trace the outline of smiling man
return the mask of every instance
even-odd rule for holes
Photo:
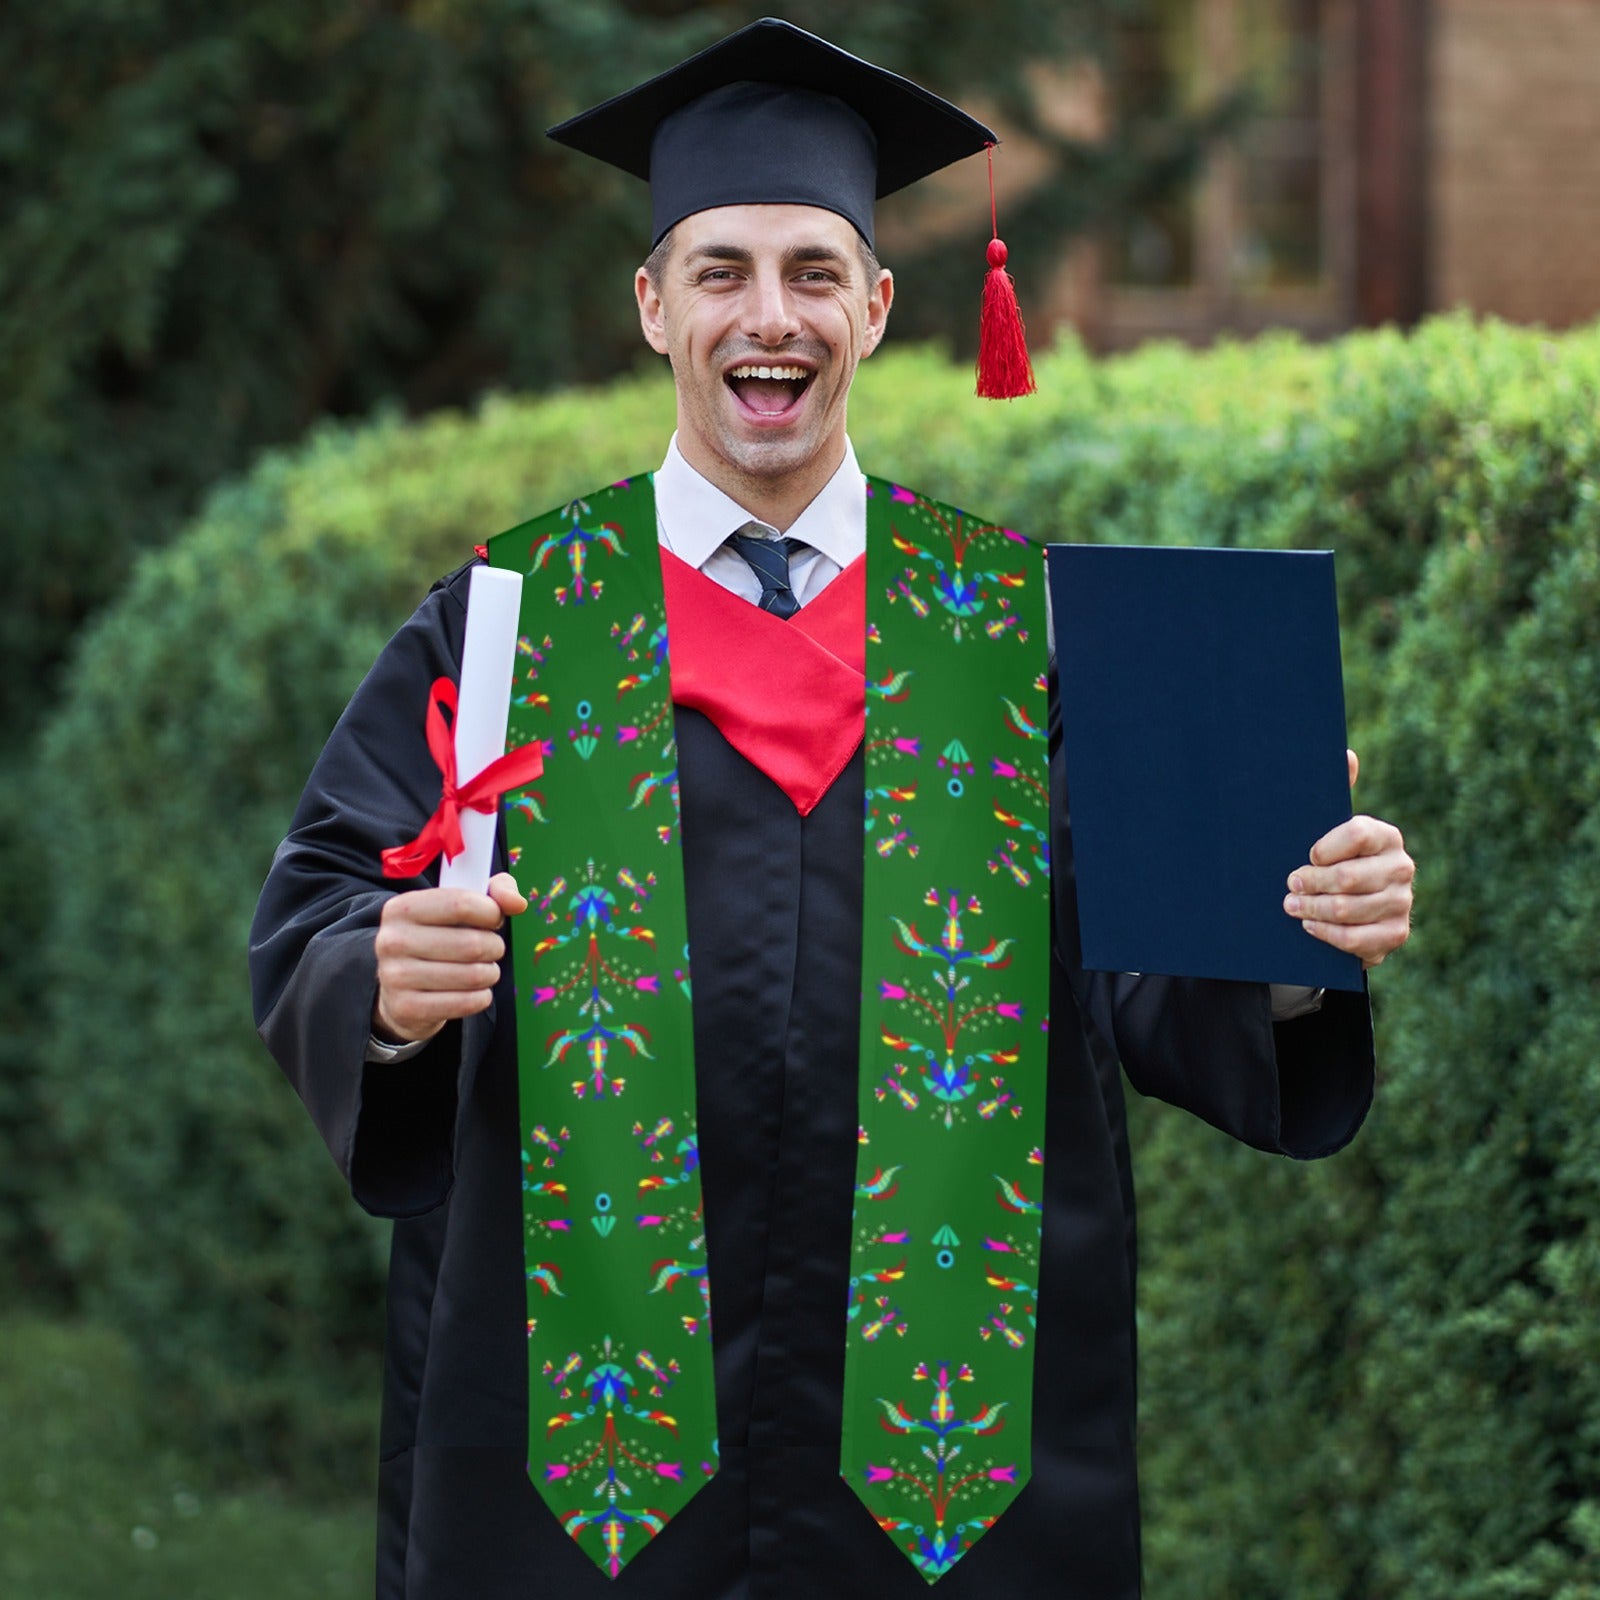
[[[671,360],[678,397],[677,448],[688,465],[770,526],[785,530],[825,486],[845,458],[848,394],[858,362],[875,350],[883,335],[893,295],[893,280],[849,222],[834,212],[811,205],[726,206],[692,214],[674,226],[635,277],[641,324],[650,347]]]
[[[1361,1124],[1373,1087],[1366,996],[1081,970],[1038,549],[1013,532],[859,469],[846,432],[852,376],[882,339],[894,292],[872,249],[872,200],[991,141],[989,131],[937,97],[784,24],[767,21],[554,131],[556,138],[650,180],[654,247],[634,281],[643,335],[674,371],[678,429],[656,474],[623,480],[491,541],[491,559],[526,570],[518,737],[544,744],[545,777],[506,808],[505,871],[483,896],[383,878],[379,853],[417,832],[440,796],[421,716],[434,680],[459,675],[467,568],[441,581],[383,653],[327,744],[265,886],[251,944],[258,1021],[363,1207],[394,1219],[377,1592],[423,1600],[601,1596],[622,1585],[655,1600],[907,1600],[935,1581],[946,1596],[1132,1600],[1139,1589],[1131,1186],[1120,1074],[1260,1149],[1306,1158],[1339,1149]],[[1413,867],[1391,825],[1357,816],[1285,864],[1287,913],[1372,966],[1406,939]]]

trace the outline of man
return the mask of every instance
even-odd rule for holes
[[[531,729],[548,728],[549,767],[487,895],[385,883],[378,853],[418,831],[440,793],[421,723],[430,683],[459,674],[465,571],[443,581],[386,649],[328,742],[264,891],[251,946],[260,1024],[365,1208],[394,1218],[379,1593],[427,1600],[608,1593],[612,1576],[657,1599],[913,1595],[937,1577],[945,1593],[1125,1600],[1138,1593],[1131,1193],[1117,1057],[1137,1085],[1268,1151],[1320,1156],[1352,1136],[1372,1094],[1371,1034],[1365,996],[1081,971],[1065,807],[1015,761],[933,738],[963,693],[1005,713],[1017,753],[1043,737],[1043,614],[1036,557],[976,572],[971,554],[1015,537],[859,473],[845,431],[853,371],[882,339],[894,286],[871,252],[871,198],[992,137],[952,108],[781,23],[761,23],[557,133],[651,179],[656,244],[635,285],[644,338],[673,365],[679,427],[655,481],[624,483],[497,541],[547,592],[563,559],[572,578],[525,613]],[[1371,965],[1407,937],[1412,866],[1393,827],[1357,816],[1286,865],[1286,913]],[[626,809],[652,804],[650,845],[611,846],[601,770],[615,744],[658,751],[673,770],[645,773]],[[590,646],[627,652],[615,728],[575,663]],[[669,885],[678,879],[693,968],[692,1049],[667,1046],[674,987],[688,988]],[[642,1175],[624,1197],[579,1148],[605,1118]],[[615,1270],[642,1234],[673,1236],[644,1295]],[[945,986],[944,1045],[918,1042],[916,971]],[[642,598],[636,623],[589,629],[597,580]],[[714,1439],[689,1447],[695,1416],[695,1358],[715,1377]],[[672,630],[671,692],[639,641],[663,606]],[[964,1149],[977,1149],[978,1223],[954,1222]],[[1022,797],[994,814],[959,809],[989,775]],[[902,1225],[908,1198],[953,1206],[941,1228]],[[893,894],[930,882],[926,933]],[[621,1333],[623,1318],[665,1310],[646,1347]],[[944,628],[912,673],[882,651],[916,648]],[[1027,938],[1002,935],[1026,902],[1040,917]],[[664,554],[639,563],[639,517]],[[623,696],[657,693],[648,716]]]

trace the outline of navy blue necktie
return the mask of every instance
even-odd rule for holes
[[[782,619],[789,619],[800,608],[790,584],[789,561],[794,552],[805,547],[804,541],[790,538],[770,539],[742,532],[731,533],[727,541],[747,563],[761,583],[760,608]]]

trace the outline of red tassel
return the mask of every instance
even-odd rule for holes
[[[1006,269],[1007,246],[997,237],[991,145],[989,149],[992,237],[987,250],[989,269],[984,282],[980,323],[976,392],[982,398],[1008,399],[1034,393],[1037,387],[1026,344],[1025,332],[1013,281]]]
[[[1025,340],[1025,332],[1011,275],[1005,270],[1008,249],[997,237],[988,246],[989,269],[984,284],[980,324],[976,393],[983,398],[1008,399],[1034,393],[1037,387]]]

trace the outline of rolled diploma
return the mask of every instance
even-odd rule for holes
[[[512,571],[479,565],[470,574],[465,636],[454,736],[458,781],[463,785],[504,752],[514,671],[523,577]],[[440,886],[467,888],[483,894],[489,881],[498,815],[467,808],[459,814],[465,848],[452,860],[441,860]]]

